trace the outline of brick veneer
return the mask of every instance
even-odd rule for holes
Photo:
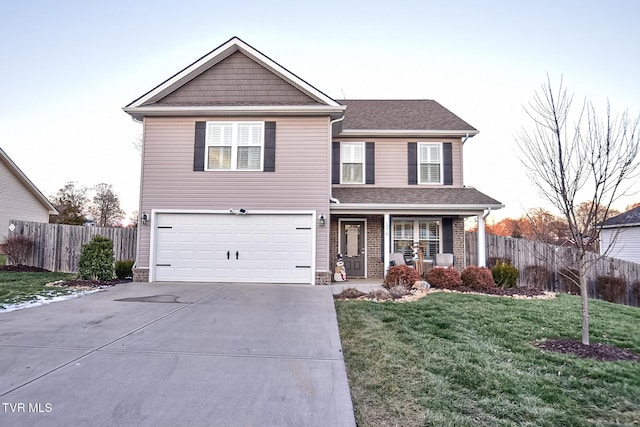
[[[134,268],[133,271],[133,282],[149,282],[149,269],[147,268]]]
[[[330,285],[332,276],[331,272],[323,271],[316,271],[315,276],[315,285]]]
[[[453,252],[455,263],[455,268],[461,272],[465,267],[465,244],[464,223],[464,219],[453,219]]]

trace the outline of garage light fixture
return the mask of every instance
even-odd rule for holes
[[[319,217],[319,225],[323,227],[326,225],[326,217],[324,213],[321,213]]]
[[[142,224],[145,225],[147,224],[149,218],[147,213],[145,212],[143,212],[141,219],[142,220]]]

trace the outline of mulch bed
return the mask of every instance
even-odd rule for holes
[[[571,339],[562,338],[558,339],[548,339],[536,345],[541,349],[565,354],[569,354],[583,358],[588,358],[603,361],[640,361],[640,355],[625,349],[613,346],[597,343],[593,343],[589,345],[584,345],[581,341]]]
[[[132,281],[131,279],[94,280],[72,279],[64,281],[63,280],[55,282],[52,286],[80,288],[97,288],[108,287],[123,283],[128,283]],[[19,272],[50,272],[50,270],[40,268],[31,266],[19,265],[5,265],[0,267],[0,271]]]
[[[516,296],[533,297],[545,295],[545,291],[541,290],[530,289],[522,287],[517,287],[505,288],[497,287],[489,289],[485,289],[479,290],[470,288],[470,287],[461,286],[453,289],[458,292],[467,293],[480,293],[489,295],[500,296]],[[439,289],[437,288],[431,288],[434,289]]]
[[[71,280],[56,282],[55,286],[67,287],[76,288],[99,288],[115,286],[115,285],[123,283],[129,283],[133,281],[130,279],[123,279],[101,280],[93,280],[73,279]]]
[[[0,271],[19,272],[51,272],[48,270],[32,266],[18,265],[2,265],[4,266],[0,266]]]

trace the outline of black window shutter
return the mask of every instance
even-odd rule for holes
[[[442,245],[443,253],[453,253],[453,218],[442,218]]]
[[[276,122],[265,122],[264,133],[265,131],[264,140],[264,159],[263,172],[275,172],[276,138]]]
[[[365,142],[365,160],[366,170],[365,175],[366,179],[365,184],[375,184],[375,146],[374,142]]]
[[[408,185],[417,185],[418,181],[417,179],[418,175],[417,164],[417,142],[409,142],[408,145]]]
[[[333,142],[332,145],[332,184],[340,184],[340,142]]]
[[[194,157],[193,171],[204,171],[205,161],[205,149],[206,127],[206,122],[196,122],[195,125]]]
[[[452,143],[443,143],[443,172],[444,170],[443,183],[445,185],[453,185],[453,176],[452,147]]]

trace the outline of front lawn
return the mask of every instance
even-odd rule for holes
[[[564,337],[580,339],[580,302],[577,296],[562,295],[552,300],[518,300],[506,298],[452,293],[433,293],[420,300],[410,303],[355,301],[336,301],[340,332],[358,426],[522,426],[636,425],[640,423],[640,362],[604,362],[540,350],[533,344],[542,340]],[[640,309],[606,302],[590,300],[591,341],[622,347],[640,354]]]
[[[75,292],[69,288],[49,287],[43,286],[47,283],[59,280],[68,279],[75,277],[75,275],[66,273],[19,272],[5,271],[0,271],[0,309],[5,308],[9,305],[38,299],[38,296],[47,298]]]

